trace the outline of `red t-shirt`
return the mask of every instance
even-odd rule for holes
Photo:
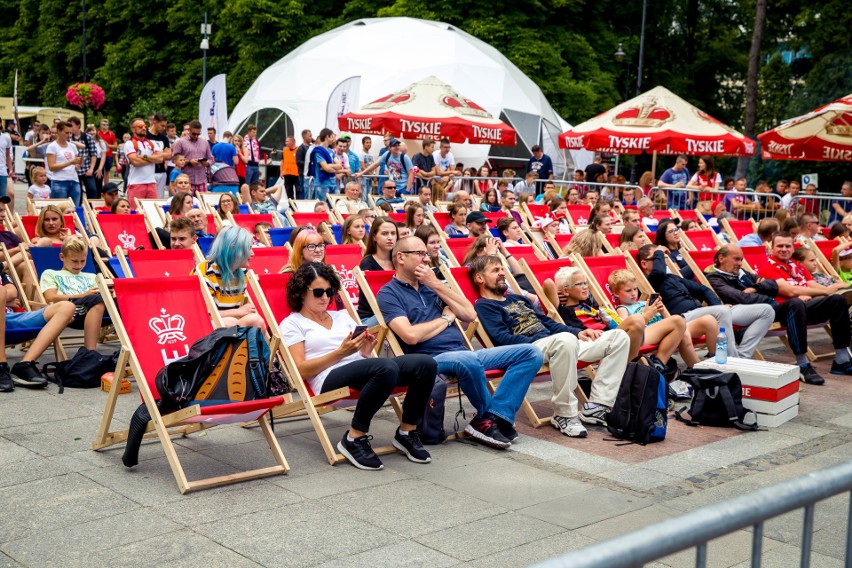
[[[783,279],[793,286],[807,286],[808,282],[813,280],[813,277],[806,268],[792,261],[784,262],[777,259],[773,256],[769,256],[755,268],[758,276],[768,279],[776,280]],[[790,298],[779,295],[775,300],[782,303]]]
[[[113,151],[110,146],[116,144],[116,135],[111,131],[104,132],[98,129],[98,135],[107,145],[107,152],[106,157],[113,157]]]

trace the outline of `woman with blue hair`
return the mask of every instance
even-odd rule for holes
[[[252,235],[241,227],[230,226],[222,229],[216,237],[205,260],[194,268],[192,273],[201,275],[226,326],[265,327],[264,321],[250,301],[246,293],[245,272],[253,255],[252,246]]]

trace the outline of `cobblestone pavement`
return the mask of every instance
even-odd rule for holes
[[[0,398],[0,566],[229,566],[524,566],[719,501],[852,459],[852,378],[829,377],[826,387],[803,387],[800,416],[781,427],[753,433],[690,427],[671,421],[667,440],[651,446],[617,446],[598,428],[585,440],[566,439],[549,426],[534,430],[519,416],[520,439],[505,453],[464,442],[451,442],[432,449],[434,463],[418,466],[398,454],[384,457],[385,470],[365,473],[346,464],[329,467],[308,421],[278,422],[275,431],[292,469],[287,475],[181,496],[158,443],[143,444],[140,465],[128,471],[120,462],[121,447],[94,453],[89,449],[103,411],[105,392],[70,389],[58,396],[55,386],[41,393],[19,389]],[[190,479],[272,464],[259,431],[233,426],[175,440]],[[842,566],[848,497],[830,499],[817,507],[812,566]],[[798,566],[802,513],[792,513],[767,523],[763,539],[764,567]],[[710,566],[747,566],[752,536],[747,530],[716,540],[709,546]],[[387,407],[379,413],[372,432],[376,443],[388,444],[394,428],[392,411]],[[116,427],[125,424],[140,400],[135,393],[119,397]],[[325,416],[331,438],[340,438],[349,418],[347,410]],[[790,362],[793,357],[773,338],[761,345],[768,359]],[[540,409],[548,407],[549,383],[535,385],[529,395]],[[657,566],[692,566],[694,554],[687,552],[664,558]],[[811,339],[824,352],[830,345],[822,330]],[[452,428],[456,402],[447,401],[447,426]],[[826,377],[830,361],[817,364]],[[20,353],[9,351],[10,362],[20,359]]]

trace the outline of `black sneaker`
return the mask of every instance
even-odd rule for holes
[[[514,442],[520,436],[516,430],[513,426],[513,424],[501,418],[496,418],[496,423],[499,430],[502,435],[510,442]]]
[[[844,364],[840,364],[835,361],[831,365],[830,373],[836,375],[847,375],[852,376],[852,362],[848,362]]]
[[[366,435],[362,436],[351,441],[347,440],[347,433],[344,433],[342,440],[337,445],[338,450],[349,460],[351,464],[360,469],[367,470],[379,470],[383,469],[383,465],[379,458],[373,451],[370,444],[372,436]]]
[[[10,370],[7,362],[2,362],[4,363],[0,363],[0,392],[12,392],[15,386],[13,381],[11,377]]]
[[[12,366],[11,372],[14,376],[12,379],[15,385],[35,389],[47,387],[48,382],[47,378],[40,373],[35,362],[29,361],[25,362],[21,361]]]
[[[505,449],[510,446],[510,442],[500,431],[495,420],[489,418],[475,416],[465,428],[465,433],[474,440],[494,448]]]
[[[398,429],[391,444],[397,449],[404,453],[409,460],[416,463],[431,463],[431,456],[424,448],[419,436],[419,433],[415,430],[410,431],[407,435],[402,435]]]
[[[808,364],[805,368],[800,368],[800,380],[801,380],[808,384],[817,385],[823,385],[825,382],[824,378],[818,374],[812,365]]]

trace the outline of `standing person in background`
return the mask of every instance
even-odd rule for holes
[[[700,189],[698,197],[698,204],[704,203],[706,205],[720,198],[719,195],[711,192],[718,191],[721,187],[722,180],[721,176],[715,169],[713,158],[709,154],[699,158],[698,166],[698,170],[690,179],[687,185],[688,188],[696,189]]]
[[[333,148],[336,141],[336,135],[329,128],[324,128],[319,132],[318,142],[312,150],[312,155],[307,158],[308,163],[314,163],[312,196],[315,198],[325,202],[328,193],[333,193],[336,188],[336,175],[344,171],[343,165],[335,161]]]
[[[244,139],[248,155],[248,161],[246,165],[246,183],[250,185],[255,181],[259,180],[260,176],[259,164],[261,160],[261,147],[256,137],[257,129],[254,124],[249,124],[247,128],[247,133]]]
[[[77,166],[78,179],[79,183],[89,199],[97,199],[100,195],[97,190],[94,174],[95,163],[97,160],[97,148],[93,139],[87,134],[81,130],[81,122],[79,118],[75,116],[71,116],[68,120],[71,133],[70,142],[77,147],[79,156],[82,162]]]
[[[362,139],[362,151],[359,155],[361,169],[365,169],[372,165],[376,160],[375,156],[371,154],[372,140],[370,136],[364,136]],[[362,199],[367,200],[367,195],[373,193],[374,187],[373,178],[362,178],[361,181],[362,195]]]
[[[188,162],[182,171],[190,177],[193,195],[199,191],[207,191],[207,169],[213,162],[213,157],[207,140],[200,137],[202,126],[199,120],[194,120],[189,123],[189,137],[179,139],[171,149],[173,153],[182,153]]]
[[[299,178],[299,190],[298,199],[306,199],[307,195],[307,189],[305,178],[305,163],[308,150],[313,143],[312,131],[306,129],[301,131],[302,142],[299,146],[295,154]]]
[[[686,166],[688,162],[687,157],[682,154],[677,156],[674,166],[665,171],[658,182],[657,187],[668,189],[667,201],[669,209],[687,209],[692,208],[695,202],[691,195],[684,190],[690,178],[690,174]]]
[[[245,184],[246,164],[248,160],[247,150],[242,137],[238,134],[233,137],[233,143],[237,152],[235,163],[235,169],[241,186]]]
[[[97,151],[96,156],[96,161],[94,169],[94,177],[98,193],[101,194],[103,187],[104,168],[106,156],[106,144],[97,135],[97,130],[94,125],[90,125],[87,129],[87,133],[92,140],[94,140]]]
[[[129,133],[124,133],[122,139],[122,143],[119,147],[117,154],[117,161],[116,172],[120,174],[124,185],[125,191],[126,192],[128,169],[128,163],[126,155],[124,151],[124,147],[127,142],[131,140],[131,137]]]
[[[339,138],[345,142],[345,145],[350,173],[353,174],[359,171],[362,167],[360,159],[356,153],[352,151],[352,144],[351,135],[345,134]]]
[[[166,161],[171,159],[171,151],[170,147],[171,143],[166,133],[166,129],[167,119],[162,113],[154,113],[149,118],[149,125],[147,133],[147,138],[154,146],[155,150],[161,152],[163,156],[163,161],[155,163],[154,173],[158,196],[161,198],[165,197],[167,193],[166,188],[168,184],[168,179],[166,171]]]
[[[106,145],[107,150],[104,165],[102,183],[105,184],[110,182],[110,173],[115,163],[115,153],[118,149],[118,145],[116,135],[109,128],[110,124],[108,119],[101,119],[99,128],[97,135]]]
[[[297,188],[299,185],[299,170],[296,157],[299,149],[296,145],[294,136],[287,136],[284,147],[282,150],[281,173],[284,180],[285,191],[289,199],[296,199]]]
[[[376,162],[369,167],[364,169],[355,176],[358,177],[368,174],[378,166],[386,167],[386,173],[389,179],[394,182],[397,194],[406,193],[411,193],[414,175],[413,169],[413,165],[410,158],[402,153],[400,147],[401,143],[399,139],[393,138],[388,143],[389,151],[382,154]]]
[[[82,163],[82,159],[78,155],[77,147],[69,142],[70,134],[70,128],[67,123],[60,121],[56,126],[56,140],[50,143],[45,151],[48,176],[51,183],[51,198],[71,198],[75,205],[81,205],[81,188],[76,168]]]
[[[553,180],[553,166],[551,158],[544,153],[540,145],[534,145],[531,149],[532,155],[528,162],[528,171],[534,171],[538,174],[539,186],[540,188],[544,180]]]
[[[211,152],[216,163],[219,163],[236,168],[236,162],[238,158],[237,150],[232,141],[233,136],[230,131],[225,131],[222,136],[222,139],[211,147]]]
[[[6,196],[9,188],[8,180],[11,176],[14,184],[14,165],[12,155],[12,141],[9,134],[4,132],[0,134],[0,197]]]
[[[165,157],[162,151],[157,150],[152,142],[147,139],[147,129],[142,118],[133,118],[130,129],[133,133],[133,138],[124,144],[124,151],[128,161],[127,196],[129,201],[136,207],[136,198],[143,199],[155,199],[159,197],[157,190],[155,172],[155,164],[164,162]]]
[[[415,174],[415,192],[419,192],[423,187],[431,187],[432,180],[436,178],[438,170],[433,155],[435,142],[430,138],[425,138],[422,142],[422,151],[414,155],[411,159],[414,167],[419,169]]]

